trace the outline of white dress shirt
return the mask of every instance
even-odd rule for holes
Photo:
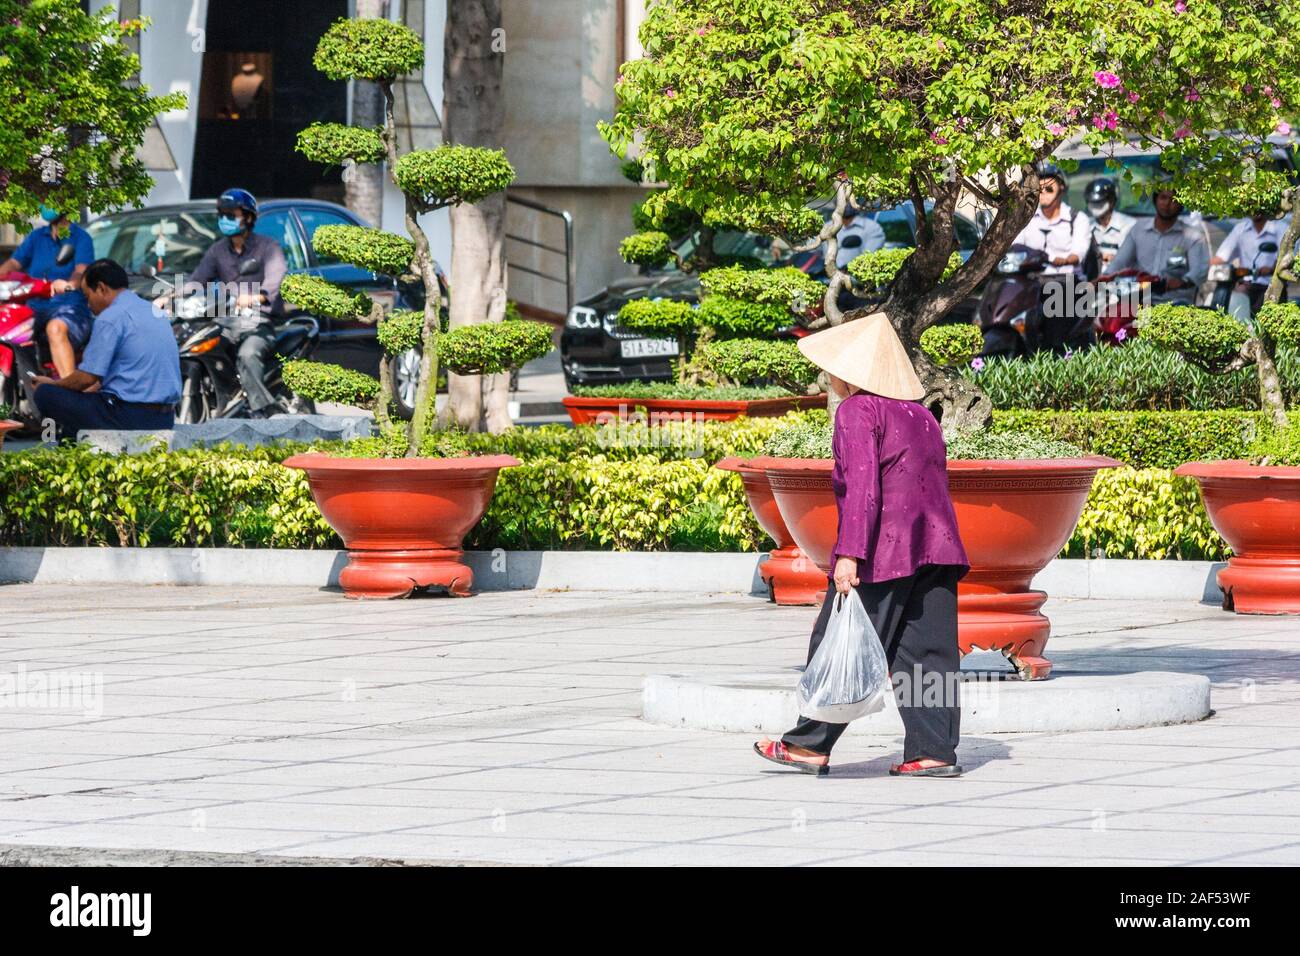
[[[1102,256],[1103,263],[1108,263],[1117,253],[1136,221],[1134,217],[1113,209],[1105,226],[1101,225],[1099,221],[1093,220],[1093,234]]]
[[[1049,260],[1070,256],[1077,256],[1078,262],[1072,265],[1048,265],[1042,272],[1046,275],[1061,275],[1073,273],[1079,278],[1083,278],[1083,264],[1092,242],[1092,221],[1086,213],[1073,211],[1068,204],[1061,203],[1056,218],[1049,220],[1040,207],[1014,243],[1045,252]]]
[[[1252,220],[1246,219],[1237,224],[1228,234],[1216,251],[1216,258],[1250,269],[1268,268],[1270,272],[1276,263],[1277,253],[1260,253],[1259,246],[1265,242],[1274,242],[1280,251],[1289,224],[1286,219],[1268,221],[1262,230],[1256,231]],[[1255,275],[1251,281],[1267,285],[1271,277]]]

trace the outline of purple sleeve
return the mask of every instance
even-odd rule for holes
[[[839,522],[838,537],[832,556],[832,562],[842,556],[865,559],[880,521],[881,503],[881,485],[879,451],[879,420],[873,403],[861,400],[848,400],[837,409],[833,440],[836,467],[842,478],[844,489],[839,502]]]

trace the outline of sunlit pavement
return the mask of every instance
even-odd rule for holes
[[[1200,723],[1129,731],[967,737],[958,753],[969,773],[959,780],[897,780],[885,774],[900,740],[846,737],[829,778],[790,774],[755,757],[750,737],[652,726],[639,719],[641,681],[648,674],[796,670],[815,610],[781,608],[744,596],[522,592],[364,604],[314,589],[130,588],[20,585],[0,589],[0,859],[112,860],[164,862],[171,851],[315,858],[587,864],[978,864],[1300,864],[1300,619],[1239,617],[1192,602],[1052,601],[1047,608],[1057,628],[1048,649],[1059,673],[1168,670],[1209,674],[1214,682],[1214,717]],[[63,677],[64,700],[41,693]]]

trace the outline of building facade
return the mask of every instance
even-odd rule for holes
[[[160,117],[142,151],[156,184],[147,201],[153,205],[215,197],[223,188],[239,184],[261,197],[309,196],[343,201],[341,170],[325,170],[295,154],[296,132],[314,121],[347,121],[351,103],[348,83],[326,81],[310,64],[317,40],[334,19],[355,14],[354,0],[88,0],[92,11],[111,6],[120,20],[143,15],[152,23],[138,40],[142,81],[156,92],[186,92],[188,107]],[[621,176],[619,165],[597,133],[596,121],[610,117],[615,109],[614,85],[621,62],[636,51],[635,30],[643,15],[644,0],[502,0],[506,112],[505,150],[518,172],[508,218],[511,297],[547,313],[564,314],[568,298],[584,296],[629,271],[617,256],[618,241],[631,230],[631,208],[643,192]],[[423,34],[427,56],[422,76],[405,78],[399,89],[399,121],[406,142],[425,149],[441,143],[445,0],[390,0],[387,14]],[[447,266],[452,248],[448,217],[444,211],[424,218],[436,258]],[[390,184],[385,197],[382,228],[403,232],[403,199]],[[564,219],[544,210],[567,213],[572,220],[572,266],[566,265]],[[565,288],[566,271],[572,273],[576,288]]]

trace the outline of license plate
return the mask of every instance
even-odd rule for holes
[[[629,339],[620,342],[621,356],[626,359],[665,356],[676,356],[679,352],[678,341],[671,339]]]

